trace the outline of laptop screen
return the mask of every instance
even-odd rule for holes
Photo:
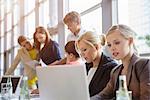
[[[13,95],[15,93],[17,88],[20,83],[21,79],[21,76],[2,76],[2,78],[0,84],[0,94],[1,92],[1,84],[3,83],[7,83],[8,77],[11,77],[11,79],[13,90]]]

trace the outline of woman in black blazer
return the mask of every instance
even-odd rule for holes
[[[105,45],[105,39],[104,35],[100,36],[94,33],[89,31],[89,32],[84,33],[77,41],[77,49],[81,55],[86,61],[86,66],[88,78],[89,86],[89,90],[90,96],[92,96],[98,93],[105,88],[106,85],[110,78],[110,73],[112,69],[116,66],[117,66],[116,62],[109,57],[108,57],[102,53],[102,46]]]
[[[98,93],[104,89],[110,78],[110,73],[112,69],[116,66],[117,66],[116,62],[109,57],[108,57],[102,53],[101,57],[101,61],[100,59],[98,67],[90,83],[89,84],[89,90],[90,96],[92,96]],[[86,64],[87,74],[92,66],[93,68],[93,64],[91,63],[88,64],[87,62]]]

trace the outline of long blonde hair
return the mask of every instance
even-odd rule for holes
[[[85,33],[80,37],[79,38],[76,42],[76,48],[79,53],[79,47],[78,49],[79,45],[78,47],[79,42],[83,40],[84,42],[93,47],[94,47],[95,44],[99,44],[100,43],[103,47],[106,43],[106,40],[104,35],[98,35],[95,33],[91,31],[88,31]]]
[[[136,32],[131,29],[131,28],[127,26],[122,24],[117,24],[119,25],[115,25],[111,27],[110,28],[106,34],[106,37],[110,34],[117,30],[118,31],[119,31],[122,36],[126,39],[132,38],[135,39]],[[133,49],[135,54],[138,54],[137,48],[136,47],[134,41],[133,42]]]

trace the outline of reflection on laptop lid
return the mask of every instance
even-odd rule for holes
[[[13,93],[14,95],[17,91],[20,85],[20,84],[22,77],[23,76],[13,76],[9,75],[5,75],[1,77],[0,86],[0,94],[1,92],[1,84],[3,83],[7,83],[8,76],[9,77],[11,77],[11,80],[13,89]]]
[[[89,94],[87,80],[86,72],[85,67],[84,65],[53,65],[55,66],[42,67],[38,67],[36,68],[37,72],[38,79],[39,85],[40,99],[43,100],[90,100],[89,98]]]

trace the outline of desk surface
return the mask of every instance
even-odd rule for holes
[[[0,100],[5,100],[9,99],[14,100],[19,100],[19,96],[12,96],[12,98],[7,98],[7,97],[0,94]],[[30,98],[30,100],[40,100],[40,99],[39,95],[32,95]]]

